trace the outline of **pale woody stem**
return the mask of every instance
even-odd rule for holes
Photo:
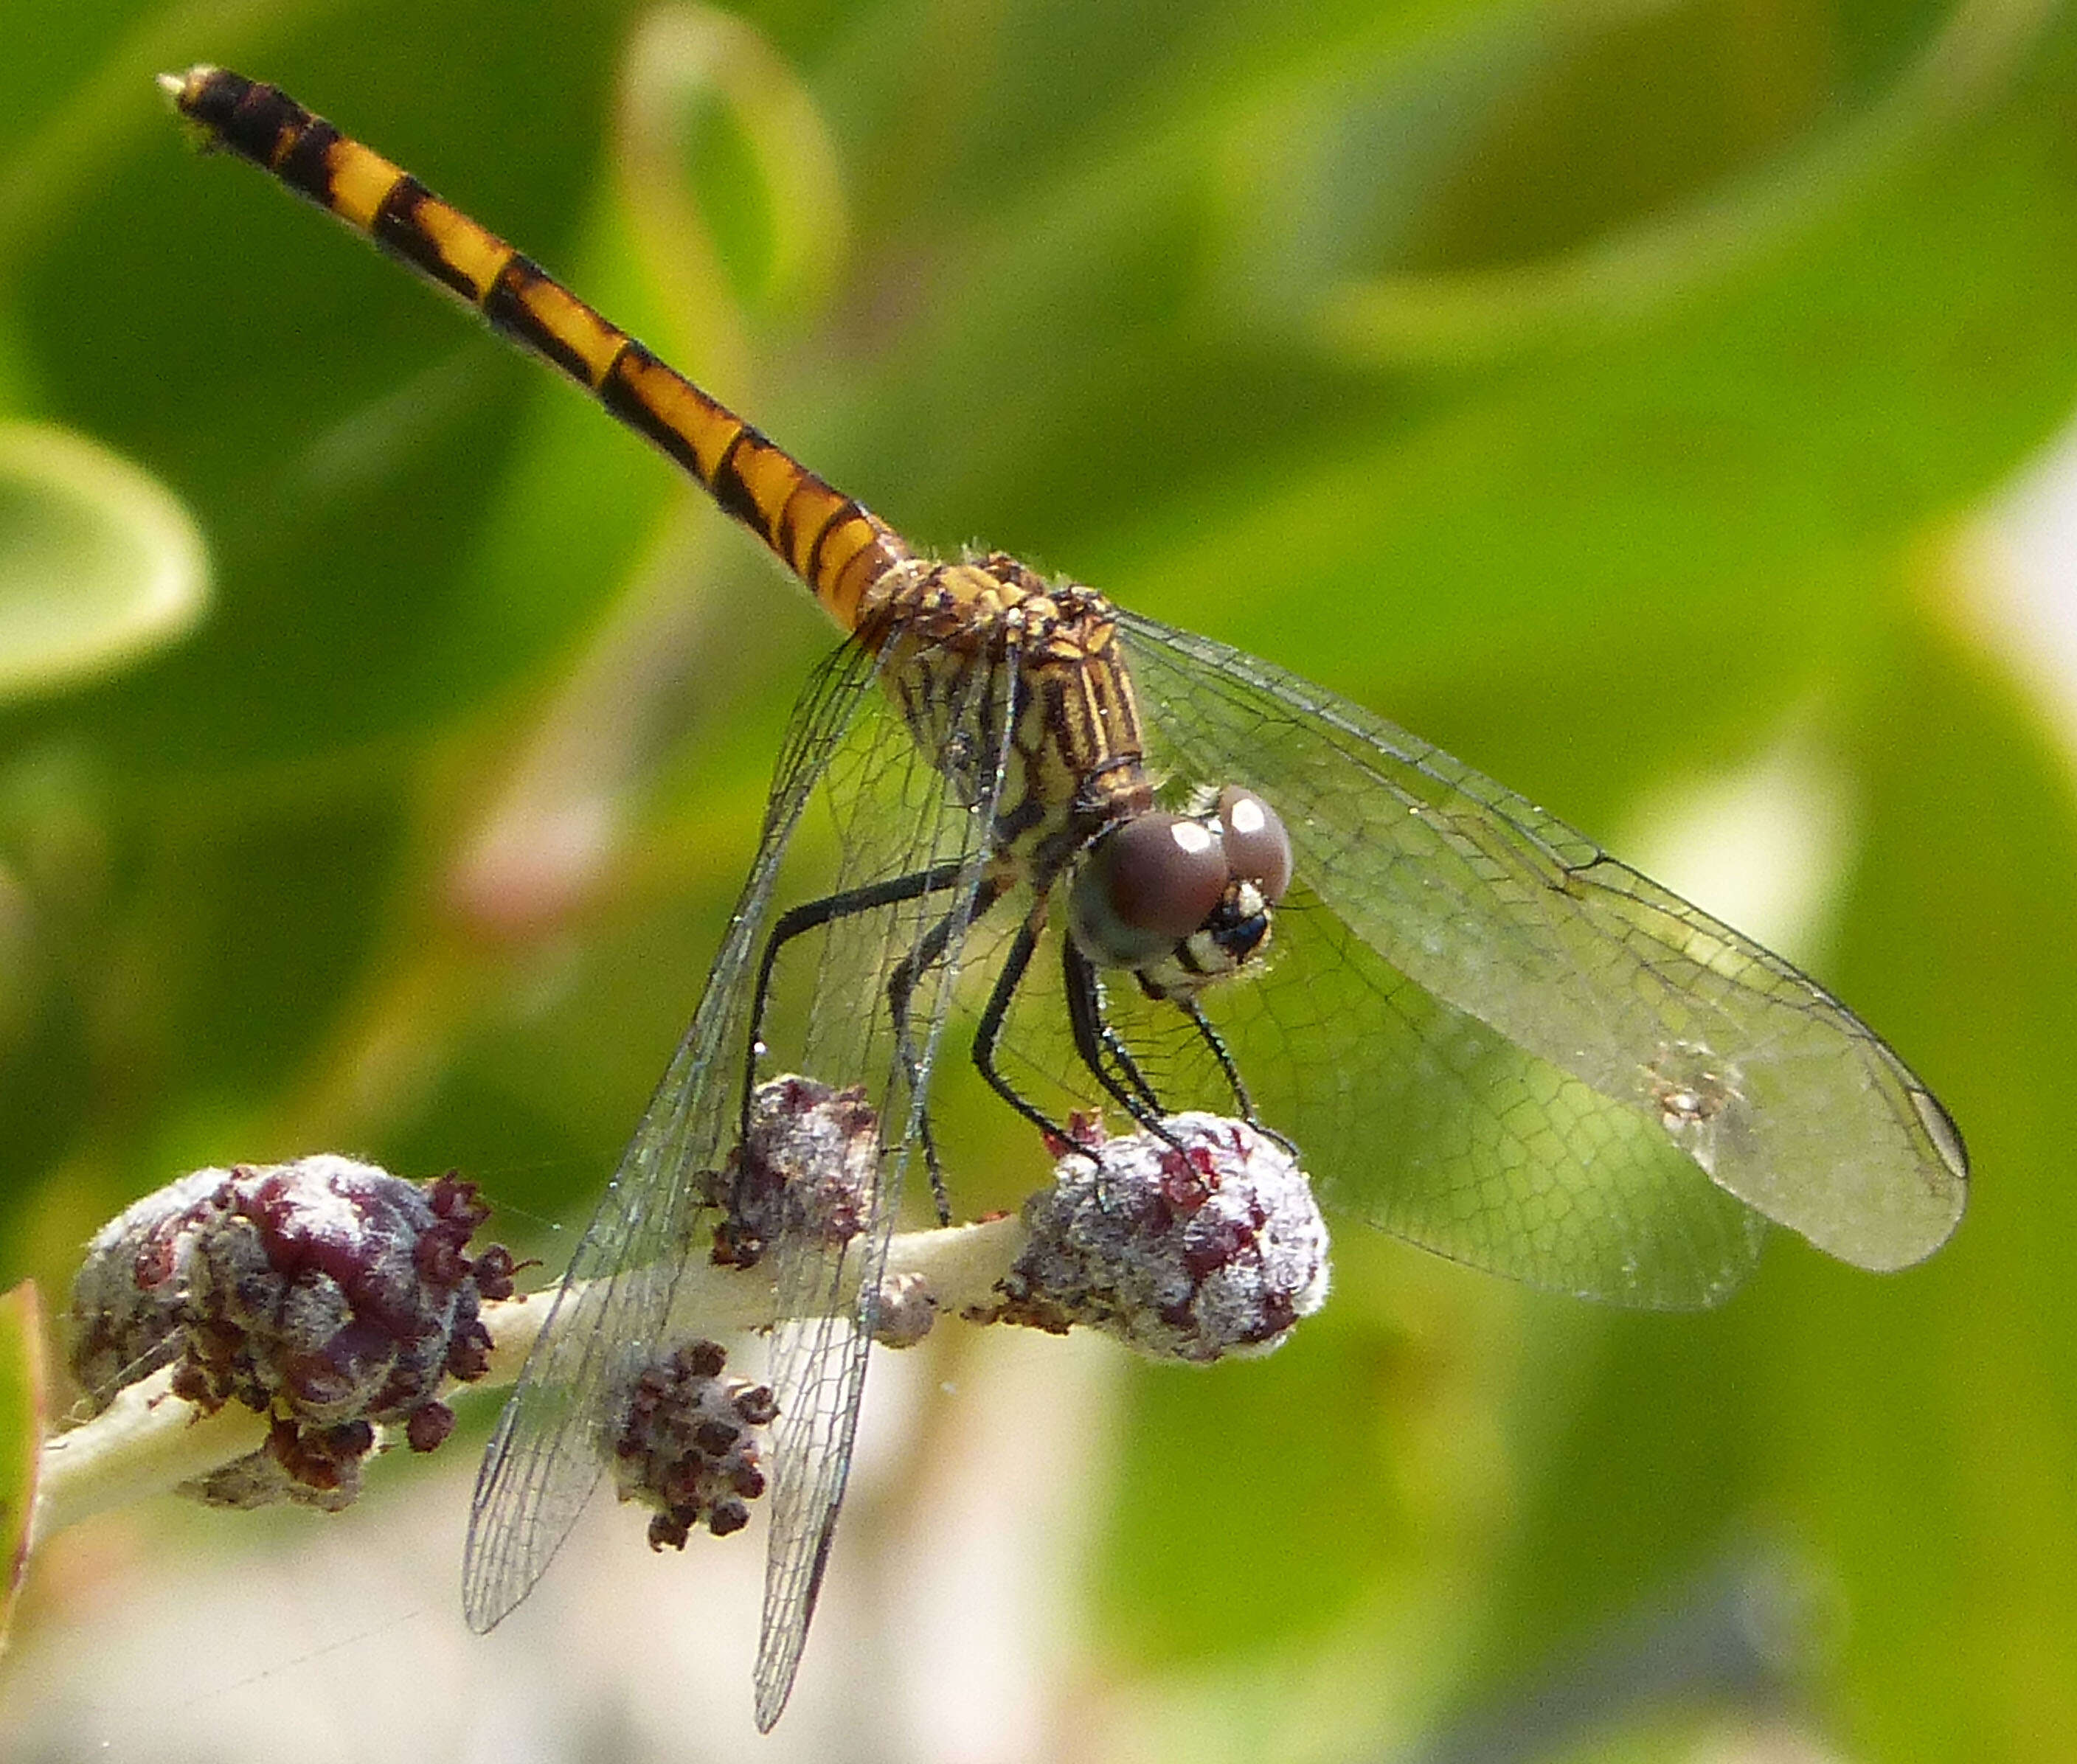
[[[47,1439],[41,1452],[31,1546],[95,1513],[165,1492],[258,1449],[267,1437],[268,1419],[232,1403],[207,1416],[171,1392],[172,1367],[120,1392],[110,1405],[88,1422]],[[890,1243],[887,1275],[921,1276],[944,1315],[987,1306],[1026,1242],[1023,1223],[1013,1214],[984,1223],[899,1234]],[[687,1341],[705,1334],[723,1337],[766,1327],[774,1321],[772,1288],[760,1272],[720,1268],[701,1258],[685,1265],[674,1305],[675,1334]],[[481,1317],[493,1338],[489,1371],[476,1389],[514,1380],[548,1309],[552,1291],[485,1306]]]

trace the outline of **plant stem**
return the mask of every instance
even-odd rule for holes
[[[168,1491],[260,1448],[267,1438],[270,1418],[231,1403],[209,1414],[172,1393],[172,1366],[123,1389],[92,1420],[47,1439],[41,1450],[31,1548],[69,1525],[102,1512]],[[943,1315],[986,1308],[1024,1245],[1026,1233],[1014,1214],[979,1224],[897,1234],[889,1244],[887,1276],[920,1276]],[[675,1335],[682,1341],[767,1329],[775,1320],[773,1290],[765,1271],[719,1268],[702,1258],[688,1261],[681,1273],[672,1308]],[[551,1307],[553,1289],[485,1306],[481,1317],[493,1342],[489,1371],[478,1388],[515,1380]]]

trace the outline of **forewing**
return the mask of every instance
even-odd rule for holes
[[[855,1237],[789,1238],[772,1251],[780,1321],[773,1334],[771,1375],[777,1404],[772,1490],[772,1530],[755,1686],[758,1724],[768,1731],[789,1694],[817,1599],[847,1481],[871,1336],[872,1313],[906,1170],[917,1156],[929,1081],[995,822],[1013,676],[1008,663],[956,664],[942,654],[905,664],[927,675],[960,758],[956,781],[930,763],[889,702],[878,699],[851,733],[824,780],[839,859],[833,893],[935,872],[951,880],[915,898],[845,912],[788,948],[776,987],[810,988],[796,1051],[789,1037],[774,1032],[767,1069],[792,1067],[828,1084],[865,1084],[879,1115],[883,1148]],[[916,968],[905,1046],[890,1019],[888,982],[904,962]],[[941,945],[942,955],[925,963],[921,953]]]
[[[1596,1163],[1603,1155],[1574,1126],[1588,1095],[1641,1120],[1729,1193],[1838,1257],[1875,1269],[1902,1267],[1929,1254],[1950,1232],[1965,1200],[1967,1161],[1952,1121],[1896,1055],[1845,1007],[1789,964],[1615,860],[1551,816],[1379,718],[1238,651],[1135,617],[1122,616],[1156,763],[1195,781],[1247,784],[1277,806],[1291,830],[1298,875],[1351,938],[1376,957],[1370,988],[1425,1005],[1374,1009],[1371,1030],[1394,1015],[1421,1026],[1378,1037],[1385,1053],[1411,1038],[1457,1046],[1467,1017],[1515,1045],[1524,1061],[1493,1092],[1519,1123],[1525,1107],[1550,1118]],[[1380,1141],[1394,1136],[1393,1109],[1408,1104],[1366,1045],[1349,1042],[1328,1119],[1374,1111]],[[1405,1172],[1355,1146],[1332,1178],[1388,1221],[1406,1217]],[[1444,1063],[1469,1073],[1501,1068],[1454,1053]],[[1477,1208],[1479,1183],[1467,1166],[1459,1204]],[[1287,1124],[1307,1154],[1309,1113]],[[1554,1091],[1552,1072],[1578,1081],[1574,1092]]]
[[[758,852],[694,1016],[581,1240],[486,1451],[477,1483],[464,1558],[464,1608],[471,1628],[486,1632],[526,1597],[561,1544],[602,1475],[617,1381],[665,1341],[672,1296],[686,1259],[706,1253],[713,1210],[709,1179],[735,1140],[740,1103],[751,976],[770,914],[774,879],[812,787],[868,697],[873,657],[847,646],[822,668],[796,709],[783,747]]]

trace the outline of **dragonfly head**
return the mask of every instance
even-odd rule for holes
[[[1279,817],[1263,799],[1239,787],[1228,786],[1209,812],[1192,815],[1151,810],[1110,827],[1092,845],[1079,870],[1069,898],[1072,934],[1084,952],[1100,967],[1130,969],[1152,996],[1188,997],[1209,982],[1242,968],[1258,955],[1269,938],[1273,911],[1292,878],[1289,838]]]

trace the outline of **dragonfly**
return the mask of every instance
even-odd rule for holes
[[[250,160],[471,308],[680,466],[806,587],[843,635],[801,693],[782,743],[755,858],[694,1015],[593,1216],[487,1451],[473,1504],[464,1575],[468,1619],[487,1630],[528,1595],[599,1481],[606,1392],[631,1353],[668,1342],[679,1273],[728,1223],[723,1179],[780,1042],[805,1074],[865,1088],[880,1126],[846,1233],[782,1232],[764,1251],[774,1286],[772,1513],[755,1684],[758,1724],[768,1730],[790,1695],[843,1501],[888,1241],[913,1164],[943,1179],[929,1105],[948,1018],[972,1019],[972,1062],[1002,1101],[1064,1146],[1070,1109],[1113,1107],[1148,1130],[1188,1106],[1255,1120],[1299,1147],[1327,1203],[1444,1256],[1559,1292],[1634,1306],[1692,1308],[1721,1300],[1752,1266],[1770,1222],[1865,1269],[1902,1268],[1943,1243],[1963,1210],[1969,1166],[1954,1119],[1885,1042],[1806,974],[1613,858],[1550,814],[1389,722],[1264,660],[1122,609],[1087,585],[1043,577],[1000,552],[934,559],[818,476],[475,221],[273,86],[204,66],[161,81],[203,142]],[[795,899],[783,884],[797,831],[812,823],[833,856],[819,891]]]

